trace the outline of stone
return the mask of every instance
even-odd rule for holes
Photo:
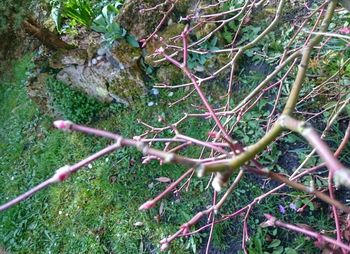
[[[152,88],[151,90],[151,94],[155,96],[159,95],[159,89],[156,88]]]
[[[125,41],[124,40],[122,41],[116,42],[112,45],[111,49],[108,50],[106,54],[109,59],[113,58],[114,60],[118,62],[119,68],[123,69],[131,67],[137,65],[141,58],[142,54],[141,50],[142,49],[133,47]]]
[[[185,26],[184,24],[180,23],[174,23],[166,27],[162,31],[158,33],[158,37],[160,38],[160,37],[164,39],[166,44],[172,44],[178,46],[182,46],[182,40],[177,40],[176,42],[172,41],[170,41],[170,39],[180,34],[184,30]],[[162,65],[163,64],[168,62],[164,61],[160,63],[155,62],[163,57],[159,56],[154,57],[154,52],[162,46],[162,43],[158,40],[154,38],[154,39],[150,40],[146,46],[146,51],[147,53],[145,57],[145,62],[153,67],[157,67]],[[173,52],[173,51],[166,49],[165,48],[165,53],[169,55]]]
[[[164,9],[162,6],[160,9],[142,12],[144,11],[141,10],[153,7],[164,2],[164,0],[126,0],[122,8],[117,20],[119,24],[138,39],[144,38],[151,34],[157,26],[161,20],[163,16],[161,13]]]
[[[106,53],[108,52],[108,49],[104,47],[101,47],[103,48],[99,48],[97,51],[97,55],[99,56],[103,56],[107,54]]]
[[[176,66],[171,64],[166,64],[168,65],[164,65],[157,69],[156,74],[156,76],[159,82],[161,83],[165,83],[169,85],[179,84],[183,79],[183,74],[181,70],[177,67]]]
[[[60,50],[54,53],[50,59],[49,62],[50,67],[56,69],[64,68],[65,66],[74,65],[82,65],[86,62],[88,55],[86,50],[82,49],[73,49],[71,50]]]
[[[114,43],[112,47],[106,51],[106,59],[103,60],[104,56],[99,63],[95,57],[88,61],[87,56],[83,64],[79,64],[75,61],[71,61],[69,66],[61,63],[63,67],[57,75],[57,79],[71,86],[84,92],[89,95],[98,99],[104,102],[116,102],[128,105],[135,99],[136,99],[146,92],[143,80],[143,74],[141,69],[139,66],[139,61],[141,57],[141,50],[130,46],[130,45],[123,41],[122,42]],[[83,63],[83,61],[78,62]]]

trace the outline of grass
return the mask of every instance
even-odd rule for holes
[[[180,196],[169,195],[162,202],[164,212],[159,222],[155,218],[159,211],[159,206],[147,212],[138,212],[139,205],[162,191],[167,186],[154,179],[163,175],[175,180],[186,168],[174,165],[160,165],[156,162],[141,164],[142,155],[131,148],[124,148],[106,157],[93,163],[90,168],[86,168],[70,178],[67,182],[49,188],[43,191],[0,215],[0,247],[15,253],[157,253],[159,249],[158,241],[176,231],[180,225],[211,203],[212,190],[204,191],[207,180],[194,177],[189,192],[181,192]],[[0,184],[3,188],[0,194],[1,203],[21,193],[52,175],[54,170],[66,164],[71,164],[106,146],[109,141],[75,133],[63,133],[52,127],[53,116],[43,115],[35,104],[27,97],[25,82],[32,67],[30,56],[26,56],[13,64],[13,72],[2,78],[0,89],[0,106],[2,110],[0,117]],[[250,253],[294,253],[288,250],[297,246],[297,252],[308,253],[316,253],[312,242],[304,237],[278,229],[260,229],[258,225],[264,221],[263,213],[274,213],[278,217],[294,223],[303,223],[307,215],[309,224],[314,225],[319,229],[331,229],[332,225],[327,215],[328,211],[322,208],[300,214],[288,210],[287,215],[279,214],[278,204],[286,206],[303,196],[303,193],[293,192],[290,196],[276,195],[265,200],[253,211],[250,221],[251,240],[249,244]],[[172,108],[170,113],[167,109],[167,95],[161,91],[160,97],[156,99],[158,106],[146,107],[148,98],[144,98],[133,110],[120,108],[111,111],[105,107],[98,107],[101,111],[91,111],[89,105],[88,118],[78,118],[87,121],[95,120],[90,124],[131,137],[141,134],[145,129],[137,123],[137,119],[147,119],[148,124],[158,125],[157,117],[160,113],[169,122],[173,122],[182,116],[189,104],[183,103]],[[224,253],[231,253],[240,249],[242,217],[216,226],[213,239],[213,248]],[[221,213],[227,214],[247,204],[255,197],[263,193],[261,178],[247,176],[226,202]],[[209,233],[205,232],[191,238],[176,240],[171,246],[169,253],[197,253],[204,248]],[[209,122],[191,118],[185,125],[179,125],[180,130],[193,137],[204,138],[209,127]],[[246,132],[260,133],[259,127],[248,125],[242,130]],[[196,157],[199,153],[199,148],[192,148],[186,151],[189,156]],[[252,117],[257,118],[261,117],[257,111],[252,111]],[[239,137],[244,138],[245,133],[238,133]],[[182,97],[181,91],[173,96]],[[261,159],[272,161],[268,156]],[[259,138],[254,135],[249,135],[254,139]],[[205,224],[203,219],[198,226]],[[60,85],[55,82],[55,89]],[[99,113],[105,117],[98,118]],[[282,241],[277,246],[277,240]]]
[[[166,185],[153,180],[157,177],[165,176],[175,179],[185,169],[178,166],[160,166],[155,162],[141,166],[141,154],[130,148],[125,148],[105,158],[92,164],[92,168],[81,171],[65,183],[47,189],[26,201],[0,215],[0,245],[9,251],[19,253],[103,253],[109,251],[117,253],[127,253],[150,252],[156,250],[160,239],[175,231],[182,223],[192,215],[192,211],[204,206],[205,199],[193,200],[188,192],[182,195],[180,205],[171,197],[163,201],[165,213],[160,223],[156,223],[157,208],[144,214],[138,211],[139,205],[163,190]],[[2,203],[51,176],[55,169],[65,164],[73,163],[108,144],[106,140],[90,137],[75,133],[66,134],[54,129],[51,124],[53,120],[52,116],[42,115],[36,105],[27,97],[25,83],[27,72],[32,68],[30,55],[14,64],[13,74],[2,79],[0,105],[4,110],[0,117],[1,123],[0,182],[3,187],[0,197]],[[95,126],[105,128],[131,137],[140,133],[144,129],[135,123],[137,118],[158,119],[154,109],[146,106],[132,113],[126,109],[108,118],[94,122]],[[184,241],[178,241],[173,245],[173,249],[183,249],[185,254],[190,252]],[[192,135],[197,133],[197,129],[194,127],[189,130]],[[204,123],[192,121],[193,126],[200,126]],[[133,226],[139,221],[143,226]],[[200,192],[197,187],[192,192]],[[194,148],[193,155],[197,152]],[[149,187],[152,182],[154,187]]]

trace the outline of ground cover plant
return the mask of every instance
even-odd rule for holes
[[[303,4],[290,1],[230,1],[196,2],[186,17],[180,17],[181,32],[171,37],[162,37],[162,30],[174,10],[182,1],[163,1],[149,8],[143,8],[140,14],[159,11],[164,15],[152,33],[144,38],[137,38],[141,47],[149,51],[148,58],[160,65],[150,67],[149,74],[156,68],[172,67],[184,77],[174,83],[157,82],[157,78],[149,77],[154,88],[131,109],[113,108],[93,102],[84,104],[82,95],[64,89],[64,85],[48,79],[47,86],[58,96],[60,91],[80,101],[77,105],[59,102],[63,116],[72,116],[65,120],[56,120],[52,126],[53,117],[40,114],[37,108],[25,95],[25,78],[32,67],[29,56],[14,64],[13,74],[3,78],[1,105],[5,110],[1,116],[1,166],[0,181],[5,187],[1,194],[2,206],[0,233],[3,237],[0,243],[6,250],[16,252],[34,252],[43,250],[54,253],[59,252],[155,253],[161,250],[173,253],[317,253],[345,253],[349,251],[349,202],[346,198],[350,181],[348,140],[350,135],[349,112],[349,91],[350,69],[349,64],[350,18],[347,6],[336,1],[310,1]],[[90,151],[94,154],[82,160]],[[91,26],[85,20],[82,25]],[[53,168],[59,169],[52,175]],[[88,123],[91,127],[80,124]]]

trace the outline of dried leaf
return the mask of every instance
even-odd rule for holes
[[[164,213],[164,204],[162,201],[159,208],[159,214],[161,217]]]
[[[144,225],[142,222],[138,221],[137,223],[136,221],[133,225],[137,227],[139,227]]]
[[[154,180],[156,180],[160,182],[165,183],[171,182],[171,179],[167,177],[159,177]]]
[[[350,231],[348,230],[344,230],[343,234],[344,238],[348,241],[350,240]]]
[[[154,216],[155,221],[158,223],[160,223],[161,218],[162,217],[158,214]]]

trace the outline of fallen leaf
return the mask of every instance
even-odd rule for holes
[[[167,177],[159,177],[154,180],[156,180],[160,182],[165,183],[171,182],[171,179]]]
[[[164,204],[162,201],[159,208],[159,214],[161,217],[164,213]]]
[[[158,223],[160,223],[161,218],[159,214],[158,214],[154,216],[155,221]]]
[[[133,225],[137,227],[143,226],[143,223],[138,221],[139,222],[135,222]]]

